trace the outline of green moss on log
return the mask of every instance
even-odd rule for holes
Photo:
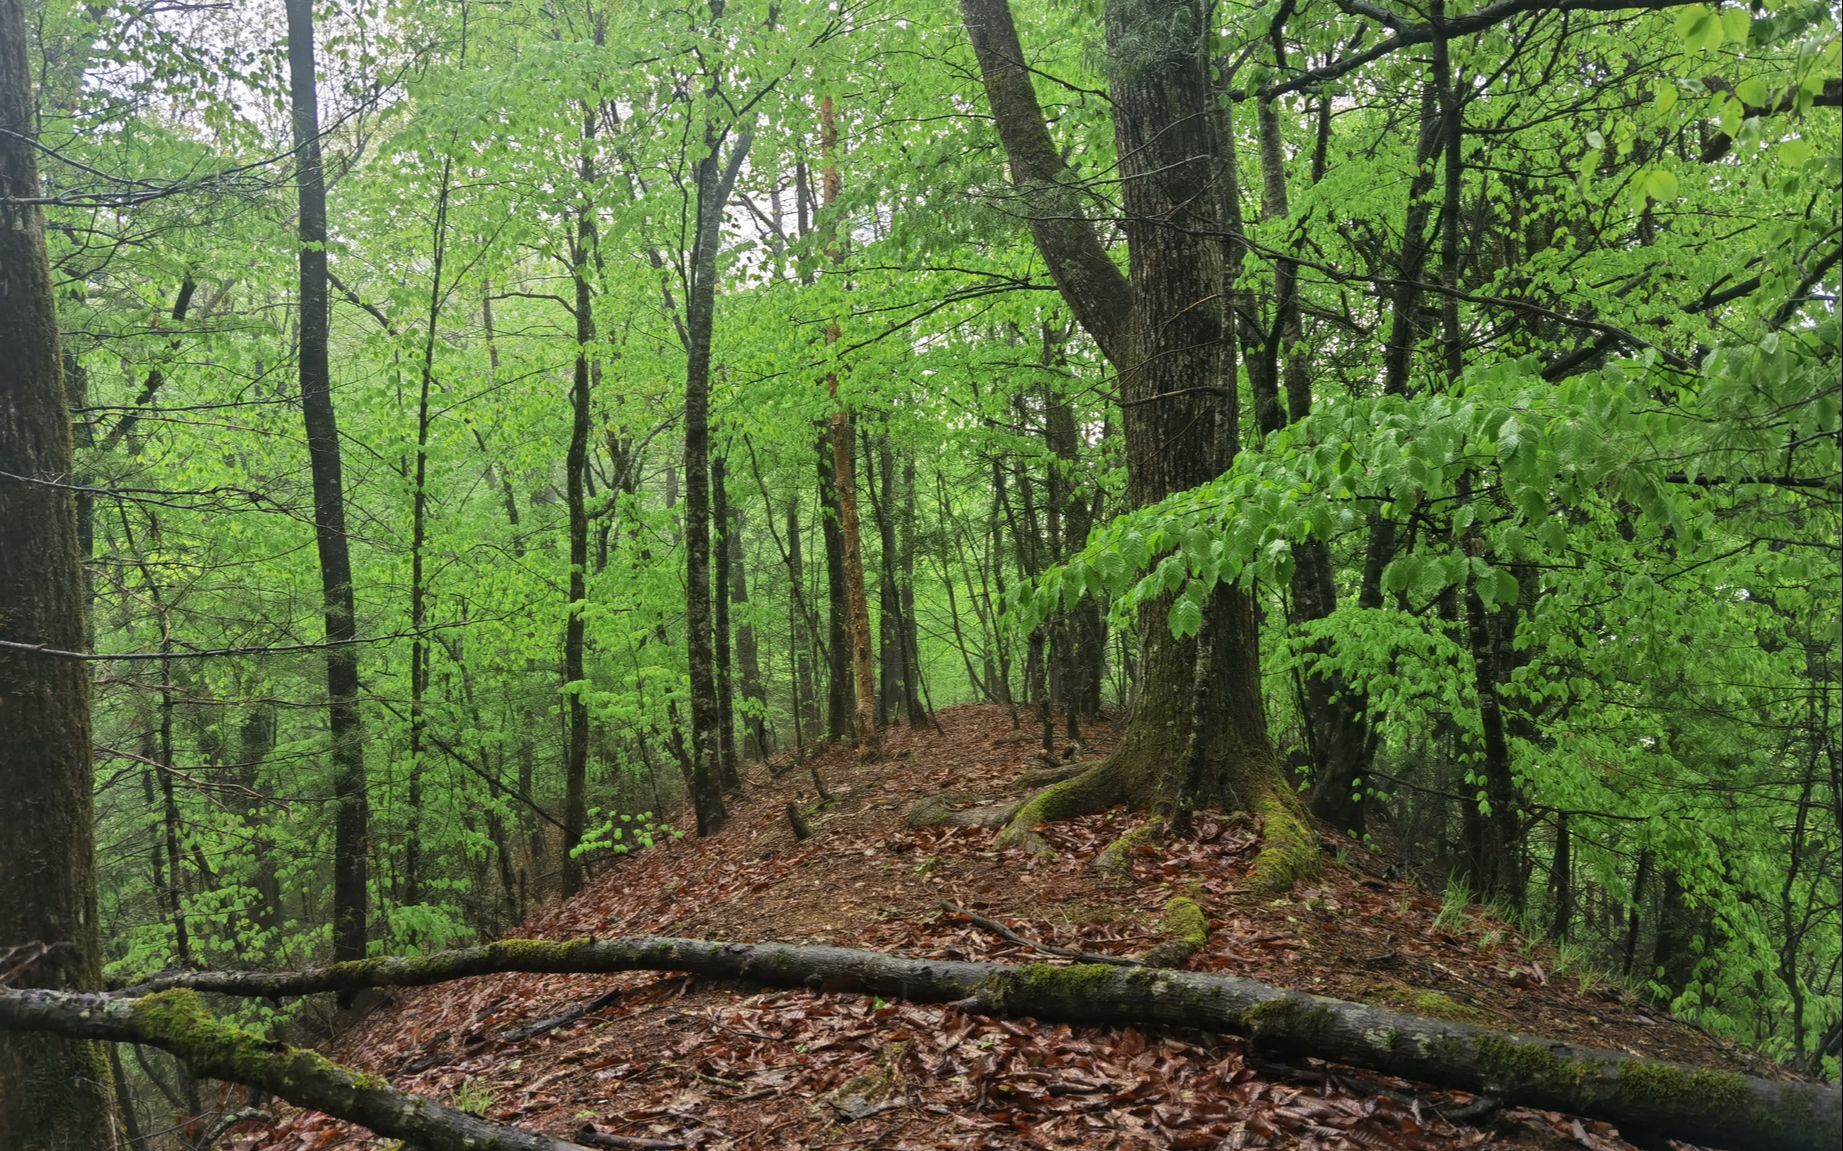
[[[1024,964],[1012,970],[995,975],[980,988],[981,997],[995,1005],[1023,1009],[1048,1001],[1073,1001],[1098,1000],[1110,993],[1111,986],[1116,980],[1136,974],[1135,969],[1099,964],[1056,965],[1052,964]]]
[[[133,1002],[132,1016],[148,1038],[176,1055],[196,1073],[233,1082],[264,1086],[284,1095],[288,1087],[313,1080],[323,1085],[342,1084],[351,1092],[388,1088],[384,1079],[346,1069],[315,1052],[269,1041],[213,1017],[203,1006],[196,993],[183,989],[150,994]]]
[[[1250,1034],[1258,1038],[1264,1036],[1284,1037],[1296,1041],[1323,1034],[1335,1024],[1335,1016],[1329,1007],[1302,996],[1287,995],[1257,1003],[1243,1014],[1243,1020]]]

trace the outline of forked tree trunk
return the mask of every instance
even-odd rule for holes
[[[330,386],[326,203],[317,112],[316,67],[312,0],[288,0],[287,8],[293,142],[299,205],[299,383],[312,483],[315,532],[322,581],[328,709],[334,771],[333,950],[337,960],[364,958],[367,943],[369,827],[364,754],[360,725],[354,593],[344,511],[341,450]]]
[[[1200,0],[1109,0],[1106,16],[1112,104],[1131,278],[1119,273],[1084,214],[1084,195],[1047,130],[1006,0],[962,0],[963,13],[994,117],[1033,236],[1070,308],[1120,374],[1129,500],[1140,507],[1214,478],[1229,464],[1235,447],[1234,375],[1225,361],[1226,325],[1215,213],[1217,170],[1207,15]],[[1267,821],[1268,842],[1257,868],[1264,881],[1281,886],[1316,863],[1316,845],[1269,740],[1262,707],[1256,611],[1249,593],[1229,585],[1212,593],[1218,674],[1204,688],[1211,699],[1198,705],[1196,639],[1173,637],[1167,624],[1168,598],[1142,609],[1139,687],[1127,727],[1109,759],[1079,776],[1046,789],[1024,805],[1006,833],[1010,839],[1028,838],[1032,824],[1185,789],[1181,779],[1193,716],[1207,716],[1211,726],[1196,790],[1200,803],[1257,810]]]

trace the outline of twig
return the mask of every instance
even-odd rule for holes
[[[997,935],[1008,941],[1046,954],[1083,962],[1136,967],[1145,966],[1140,960],[1064,947],[1030,939],[994,920],[977,914],[952,902],[944,902],[941,907],[949,913],[965,919],[980,928]]]
[[[617,1000],[623,992],[624,988],[615,988],[592,999],[575,1005],[558,1014],[507,1030],[498,1037],[501,1042],[513,1043],[525,1041],[566,1025],[608,1006]]]
[[[576,1142],[586,1146],[619,1149],[623,1151],[676,1151],[688,1145],[683,1139],[667,1139],[609,1134],[596,1131],[591,1127],[585,1125],[574,1136]]]

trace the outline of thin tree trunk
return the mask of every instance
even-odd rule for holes
[[[1557,941],[1567,938],[1574,910],[1574,890],[1572,880],[1572,839],[1567,812],[1557,814],[1556,842],[1552,859],[1550,884],[1553,898],[1553,912],[1548,935]]]
[[[426,637],[427,593],[425,574],[428,499],[427,486],[428,441],[431,423],[430,399],[439,316],[443,302],[443,273],[452,160],[444,158],[438,185],[431,260],[431,282],[419,377],[416,443],[412,503],[410,621],[412,633],[408,733],[409,744],[408,825],[404,843],[404,903],[412,906],[421,902],[421,830],[425,697],[429,684],[430,644]]]
[[[887,726],[894,722],[903,706],[902,685],[904,662],[902,651],[902,626],[895,568],[896,550],[892,503],[894,467],[885,432],[872,439],[868,431],[860,431],[866,467],[875,461],[876,470],[873,482],[868,485],[880,546],[878,590],[879,609],[877,655],[879,723]]]
[[[732,144],[727,162],[720,153],[727,134],[707,120],[703,133],[703,154],[695,166],[693,233],[686,290],[685,530],[688,654],[691,690],[692,762],[691,792],[700,836],[714,834],[729,818],[723,802],[724,775],[721,706],[713,640],[711,572],[711,470],[709,446],[710,366],[718,256],[723,207],[751,142],[744,133]],[[708,91],[714,97],[717,83],[713,74]],[[727,589],[719,589],[719,600],[727,596]]]
[[[329,722],[334,770],[335,838],[333,868],[333,953],[337,960],[363,959],[367,945],[369,825],[364,754],[360,723],[354,590],[345,521],[340,440],[330,388],[326,202],[317,110],[316,67],[312,0],[287,0],[288,40],[293,141],[299,208],[299,383],[312,482],[315,533],[321,571]]]
[[[714,648],[718,718],[719,765],[723,788],[733,792],[740,791],[741,783],[737,763],[734,717],[735,713],[732,677],[730,607],[733,591],[731,584],[732,526],[733,521],[728,501],[725,457],[719,454],[710,459],[711,493],[711,514],[717,531],[713,557],[714,577],[713,602]]]
[[[852,731],[854,681],[852,675],[849,614],[843,537],[840,525],[841,513],[838,502],[832,446],[829,431],[822,434],[818,442],[820,515],[828,586],[828,635],[824,653],[827,667],[827,738],[835,742],[849,738]]]
[[[593,108],[584,108],[577,172],[582,200],[577,206],[571,257],[576,345],[571,388],[571,434],[565,458],[569,564],[562,675],[565,700],[565,799],[561,853],[562,891],[566,898],[581,889],[585,873],[576,853],[586,827],[586,779],[591,733],[585,694],[587,690],[585,613],[587,608],[588,525],[585,486],[591,419],[592,349],[596,336],[589,265],[599,241],[592,197],[595,169],[590,149],[598,122]],[[598,44],[605,32],[598,19],[593,32]]]
[[[812,618],[806,606],[801,524],[799,523],[797,498],[789,498],[785,510],[787,545],[786,565],[789,582],[792,667],[795,695],[796,746],[803,746],[805,730],[818,730],[819,710],[814,677],[813,645],[817,637]]]
[[[958,581],[953,572],[951,562],[954,557],[946,552],[950,538],[957,545],[958,535],[947,529],[954,521],[946,494],[944,478],[936,471],[936,492],[939,521],[943,526],[941,552],[937,558],[941,583],[945,589],[949,605],[950,623],[956,646],[961,654],[971,690],[983,701],[992,702],[994,698],[986,680],[982,679],[973,663],[972,655],[964,635],[956,590]]]
[[[767,727],[767,703],[760,664],[759,648],[754,627],[750,620],[746,554],[743,542],[745,523],[742,506],[732,503],[727,531],[732,605],[739,610],[734,628],[736,661],[745,716],[745,752],[751,760],[764,760],[771,748]]]
[[[919,652],[919,626],[916,614],[914,590],[914,540],[916,529],[916,471],[913,455],[905,456],[902,472],[902,509],[898,524],[898,549],[897,568],[900,590],[898,605],[902,622],[904,663],[903,676],[904,705],[910,728],[920,730],[931,720],[931,708],[924,706],[924,693]]]

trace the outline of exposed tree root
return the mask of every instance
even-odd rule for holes
[[[1080,774],[1094,764],[1090,762],[1061,762],[1032,769],[1023,773],[1017,781],[1020,789],[1031,790],[1064,781]]]
[[[1117,756],[1092,764],[1073,777],[1044,787],[1020,805],[998,837],[1001,845],[1022,847],[1044,855],[1052,851],[1035,829],[1044,824],[1100,812],[1121,803],[1147,802],[1151,799],[1148,772],[1134,772]],[[1267,890],[1282,891],[1315,873],[1320,865],[1318,840],[1300,798],[1281,788],[1266,788],[1247,805],[1263,821],[1263,842],[1252,872],[1255,882]],[[1137,845],[1159,840],[1165,833],[1163,820],[1155,817],[1109,846],[1096,861],[1096,867],[1116,869],[1125,865],[1128,853]]]
[[[956,792],[949,792],[923,798],[914,804],[905,818],[905,825],[912,829],[931,827],[965,827],[996,828],[1005,826],[1019,806],[1015,801],[992,801],[980,796]]]

